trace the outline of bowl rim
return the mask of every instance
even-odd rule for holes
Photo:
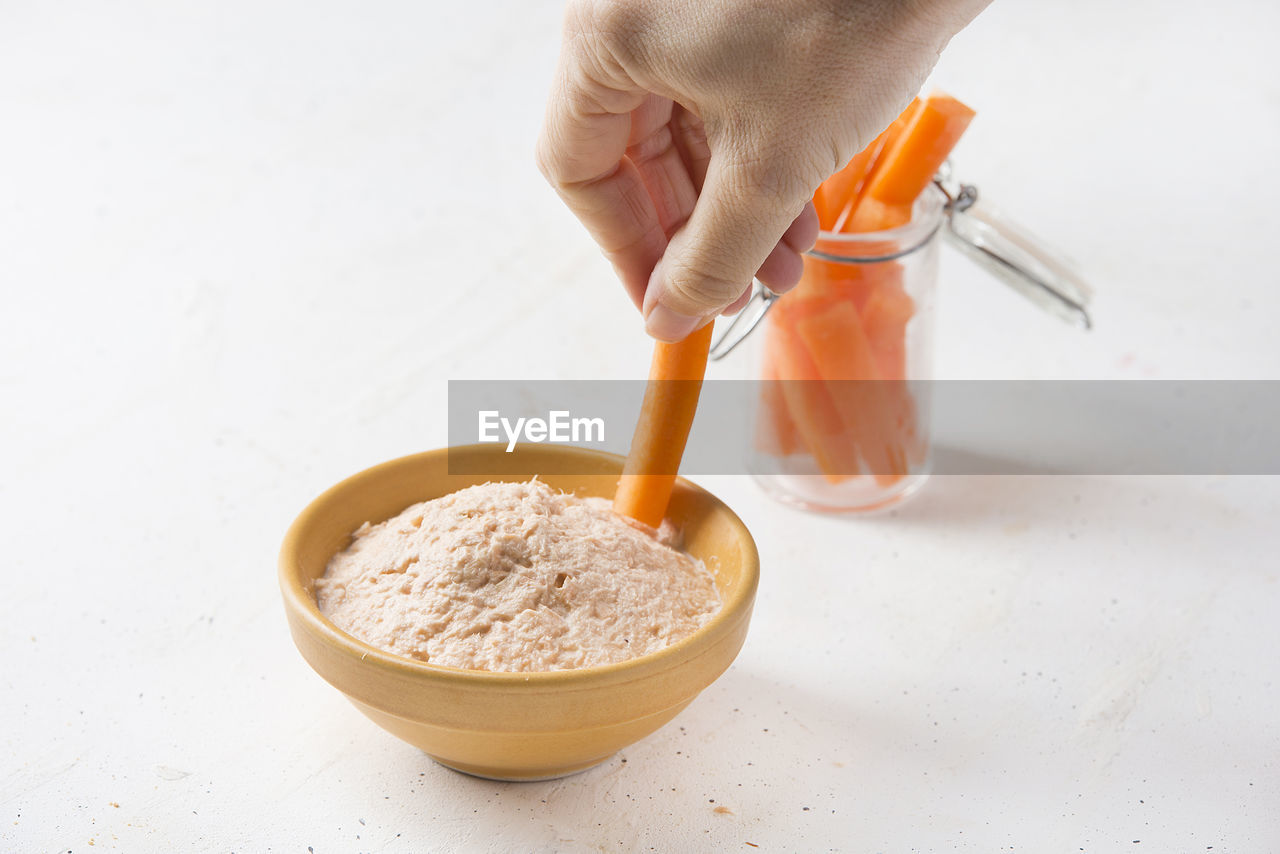
[[[741,581],[710,620],[689,635],[660,650],[620,662],[571,669],[544,671],[485,671],[422,662],[382,650],[339,629],[321,613],[313,594],[309,592],[296,571],[300,565],[297,556],[304,535],[321,511],[362,480],[376,480],[390,472],[451,452],[502,453],[500,446],[476,444],[445,447],[395,458],[356,472],[323,491],[306,505],[288,528],[279,552],[278,578],[287,610],[313,635],[346,656],[359,658],[362,664],[404,678],[457,688],[486,686],[534,691],[551,690],[558,692],[593,689],[605,685],[637,680],[674,668],[713,650],[718,640],[733,631],[741,620],[749,619],[759,580],[759,557],[756,543],[740,517],[714,494],[680,476],[675,487],[704,497],[726,513],[743,547]],[[592,458],[622,473],[623,456],[569,445],[539,446],[538,452]]]

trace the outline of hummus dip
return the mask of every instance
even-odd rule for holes
[[[520,483],[486,483],[410,507],[388,521],[360,526],[348,547],[334,556],[314,586],[319,608],[337,627],[378,648],[432,664],[493,671],[534,671],[572,669],[622,661],[659,650],[693,633],[721,607],[712,574],[702,562],[674,548],[670,524],[655,532],[616,516],[607,500],[563,494],[536,480]]]

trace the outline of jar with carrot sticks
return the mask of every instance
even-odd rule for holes
[[[943,193],[932,190],[919,198],[910,221],[894,228],[866,233],[823,232],[806,261],[802,281],[795,290],[777,299],[755,334],[759,383],[750,469],[767,492],[782,500],[815,509],[834,510],[869,509],[894,502],[913,492],[926,478],[930,461],[928,393],[938,261],[938,233],[945,213]]]
[[[988,269],[1047,310],[1088,326],[1085,284],[1034,241],[992,212],[972,209],[977,190],[969,186],[946,189],[938,174],[974,112],[950,96],[936,94],[917,100],[867,148],[821,186],[814,198],[822,229],[816,245],[807,255],[800,285],[780,298],[762,290],[711,352],[718,359],[754,328],[753,377],[759,380],[754,406],[749,470],[768,493],[784,502],[823,511],[869,510],[893,504],[916,491],[929,475],[931,459],[930,421],[933,327],[940,237],[944,234]],[[746,331],[734,330],[746,318]]]

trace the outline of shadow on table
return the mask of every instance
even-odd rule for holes
[[[865,517],[921,526],[974,522],[991,519],[996,514],[1015,512],[1021,517],[1048,522],[1061,519],[1065,508],[1087,501],[1114,498],[1116,493],[1132,488],[1113,478],[1065,475],[1045,472],[1035,474],[932,475],[924,484],[917,495],[888,511]],[[854,520],[865,518],[854,515],[847,518]],[[999,469],[993,462],[992,471]]]
[[[871,513],[832,517],[855,522],[891,523],[914,526],[949,525],[990,521],[1001,516],[1016,516],[1033,524],[1058,524],[1073,514],[1086,515],[1104,502],[1110,519],[1120,518],[1139,526],[1161,520],[1152,511],[1153,504],[1191,501],[1210,513],[1216,501],[1210,492],[1194,484],[1203,484],[1207,476],[1124,476],[1063,474],[1047,471],[1037,474],[932,475],[924,484],[917,495],[898,505]],[[998,470],[998,463],[992,463],[993,470]]]
[[[876,809],[914,813],[915,804],[893,805],[884,799],[984,749],[971,734],[941,736],[928,706],[881,701],[882,688],[868,688],[864,702],[849,702],[846,689],[826,693],[734,667],[664,729],[592,769],[564,779],[535,783],[500,783],[466,777],[452,783],[475,808],[474,820],[484,827],[475,837],[488,839],[494,850],[554,851],[745,850],[748,843],[776,851],[782,840],[803,838],[813,851],[847,846],[859,811],[874,803]]]

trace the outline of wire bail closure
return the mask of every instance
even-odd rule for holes
[[[999,213],[990,205],[979,205],[979,191],[975,185],[954,182],[948,161],[935,177],[933,183],[946,199],[938,225],[919,241],[902,250],[881,256],[850,259],[811,249],[807,255],[829,261],[858,264],[886,262],[904,257],[926,245],[944,227],[948,242],[989,273],[1045,311],[1085,330],[1092,329],[1092,320],[1087,309],[1093,292],[1073,266],[1042,241]],[[780,295],[756,281],[749,301],[712,345],[708,358],[718,361],[726,357],[758,327]]]

